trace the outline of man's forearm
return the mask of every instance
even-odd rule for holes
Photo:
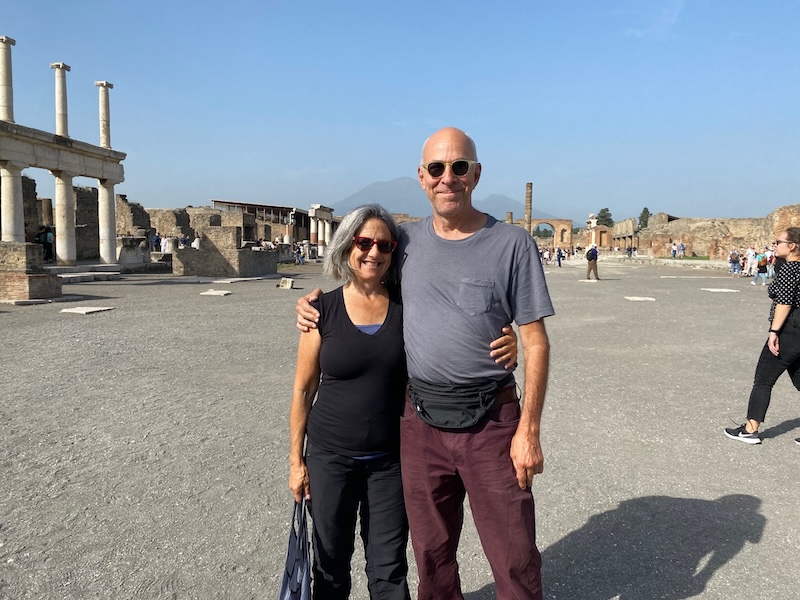
[[[524,362],[525,380],[519,430],[538,435],[545,398],[549,368],[549,357],[550,345],[543,323],[538,322],[520,328]]]

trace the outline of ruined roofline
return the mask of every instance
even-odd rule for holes
[[[292,205],[261,204],[217,199],[211,199],[209,200],[212,204],[211,209],[214,203],[218,203],[233,206],[245,206],[266,209],[281,209],[300,212],[307,214],[309,210]]]

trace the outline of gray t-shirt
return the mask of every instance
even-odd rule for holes
[[[489,215],[485,226],[466,239],[454,241],[443,239],[434,233],[431,216],[422,221],[404,223],[397,256],[401,259],[402,293],[404,316],[404,335],[409,376],[433,383],[467,384],[486,379],[500,380],[508,373],[489,356],[489,344],[501,335],[501,328],[508,323],[526,324],[554,314],[536,244],[532,237],[520,227],[501,223]]]

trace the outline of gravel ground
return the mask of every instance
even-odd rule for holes
[[[297,337],[293,307],[298,296],[319,285],[329,289],[315,265],[283,269],[295,279],[295,290],[277,289],[277,279],[222,284],[168,276],[127,276],[121,281],[67,285],[63,292],[83,296],[79,301],[35,306],[0,306],[0,595],[1,599],[164,598],[276,598],[291,509],[287,481],[288,412]],[[786,378],[778,382],[763,445],[752,447],[726,439],[721,428],[743,418],[756,358],[766,336],[768,303],[764,289],[714,271],[600,261],[601,282],[581,283],[586,261],[576,259],[546,271],[558,315],[548,320],[553,362],[542,433],[547,468],[534,485],[547,599],[752,598],[797,598],[800,515],[796,499],[800,426],[797,393]],[[459,552],[467,600],[494,598],[493,580],[472,524],[467,522]],[[354,560],[354,600],[368,598],[359,545]],[[84,316],[59,312],[73,306],[112,306],[114,310]],[[231,290],[228,297],[198,295],[211,288]],[[729,288],[735,293],[709,293],[701,288]],[[655,301],[631,302],[624,297],[652,297]]]

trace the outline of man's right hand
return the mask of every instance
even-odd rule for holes
[[[320,288],[316,288],[312,292],[305,296],[301,296],[298,300],[295,308],[297,315],[296,327],[302,332],[306,332],[317,327],[317,322],[319,318],[319,312],[309,303],[318,299],[323,293]]]

